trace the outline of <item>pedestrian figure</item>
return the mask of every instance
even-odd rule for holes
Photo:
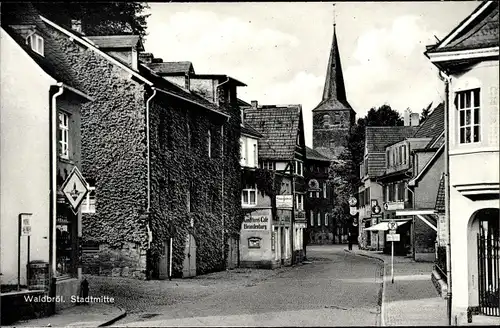
[[[352,239],[350,231],[348,234],[348,249],[351,250],[352,250]]]

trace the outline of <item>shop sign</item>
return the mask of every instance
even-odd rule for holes
[[[391,211],[395,210],[404,209],[404,202],[393,202],[387,203],[386,201],[383,206],[385,211]]]
[[[276,195],[276,208],[293,208],[293,195]]]
[[[243,230],[267,230],[268,228],[270,218],[269,215],[265,214],[261,215],[253,216],[249,214],[244,218],[243,225]]]
[[[396,241],[400,241],[400,234],[388,234],[387,237],[387,241],[391,241],[392,242]]]

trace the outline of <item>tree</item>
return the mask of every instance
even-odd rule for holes
[[[419,123],[421,123],[426,120],[430,113],[430,109],[433,103],[431,102],[427,107],[423,109],[421,115]]]
[[[378,108],[372,108],[368,111],[366,116],[358,119],[355,125],[351,127],[351,132],[347,138],[347,146],[339,156],[339,160],[332,162],[329,172],[329,179],[334,189],[334,201],[335,207],[333,213],[339,223],[344,224],[350,219],[348,200],[350,196],[356,194],[360,182],[359,165],[363,160],[364,156],[365,138],[365,130],[366,126],[402,126],[404,123],[400,113],[394,110],[388,105],[384,104]]]
[[[71,26],[71,20],[81,20],[82,24],[82,29],[86,35],[106,35],[129,34],[137,34],[143,39],[146,34],[147,24],[146,19],[150,14],[143,14],[144,10],[149,8],[148,3],[134,2],[37,2],[32,4],[42,15],[62,25]]]

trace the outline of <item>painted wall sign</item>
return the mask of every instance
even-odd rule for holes
[[[243,225],[243,229],[246,230],[267,230],[268,228],[269,223],[270,219],[269,215],[248,215],[244,218]]]
[[[279,208],[293,208],[293,195],[276,195],[276,207]]]

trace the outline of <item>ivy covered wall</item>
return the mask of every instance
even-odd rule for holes
[[[57,56],[65,68],[65,73],[69,75],[79,89],[95,99],[84,104],[81,112],[82,158],[82,172],[85,177],[95,179],[96,187],[96,214],[84,214],[82,221],[82,229],[83,241],[94,241],[106,249],[106,253],[93,253],[83,257],[84,272],[88,272],[88,266],[102,266],[115,269],[112,274],[121,276],[124,271],[128,275],[144,278],[146,274],[145,261],[147,242],[146,222],[142,219],[146,207],[147,179],[144,86],[129,79],[128,74],[93,51],[83,48],[55,30],[48,28],[53,40],[58,43],[64,53]],[[47,48],[47,56],[53,56],[52,49]]]

